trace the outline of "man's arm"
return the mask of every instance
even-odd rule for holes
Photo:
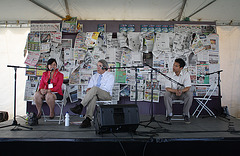
[[[188,91],[189,91],[190,87],[184,87],[186,88],[182,89],[177,90],[177,91],[176,95],[179,96],[183,95],[181,94]]]
[[[177,89],[167,88],[166,89],[167,91],[173,93],[177,93]]]
[[[190,87],[186,87],[180,91],[182,91],[182,93],[189,91],[191,87],[189,86]]]
[[[177,89],[167,88],[165,89],[169,92],[175,93],[177,96],[181,96],[182,93],[189,91],[190,87],[186,87],[183,89]]]

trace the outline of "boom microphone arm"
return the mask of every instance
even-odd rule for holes
[[[149,67],[153,70],[154,70],[162,75],[167,79],[174,83],[176,83],[176,84],[181,86],[184,87],[184,85],[178,82],[170,77],[163,73],[159,70],[155,68],[154,68],[151,66],[145,63],[143,64]]]

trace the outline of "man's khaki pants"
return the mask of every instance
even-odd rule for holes
[[[112,100],[110,99],[113,97],[111,97],[110,93],[103,90],[98,87],[95,86],[91,88],[87,93],[84,98],[82,102],[81,102],[84,107],[86,107],[86,114],[85,116],[90,118],[91,120],[95,109],[96,103],[97,100],[104,101]]]

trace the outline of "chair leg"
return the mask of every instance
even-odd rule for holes
[[[202,101],[198,100],[197,101],[199,105],[198,106],[192,115],[193,117],[195,114],[197,110],[198,112],[196,116],[197,119],[198,117],[204,108],[210,116],[212,116],[217,117],[215,115],[206,105],[208,101],[207,100],[204,104]],[[201,109],[200,107],[201,105]]]
[[[204,108],[207,112],[208,112],[205,108],[204,104],[203,104],[201,100],[199,103],[201,106],[201,108],[198,113],[196,117],[197,119],[198,117]]]
[[[42,108],[42,112],[44,119],[45,122],[50,121],[48,122],[52,121],[50,122],[56,122],[57,121],[59,125],[60,124],[62,123],[60,122],[64,122],[63,109],[63,103],[59,103],[57,102],[54,104],[58,106],[60,110],[59,119],[58,120],[51,119],[47,119],[43,109]]]
[[[197,111],[200,111],[198,110],[201,105],[198,100],[196,100],[198,104],[198,105],[193,114],[191,115],[194,116]]]
[[[63,123],[64,121],[63,110],[63,106],[64,104],[62,102],[60,107],[59,105],[60,110],[59,123],[60,125],[62,120]]]
[[[200,101],[201,108],[198,113],[196,117],[197,119],[198,117],[202,111],[204,107],[204,104]]]
[[[209,107],[207,107],[207,102],[206,102],[203,104],[203,108],[207,111],[210,116],[212,116],[216,117],[214,113],[213,113]]]

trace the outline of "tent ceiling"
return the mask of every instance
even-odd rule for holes
[[[180,20],[183,20],[184,18],[189,16],[205,6],[210,3],[212,3],[189,18],[192,21],[217,21],[217,23],[228,23],[231,21],[239,24],[240,18],[240,10],[239,8],[240,4],[240,0],[170,0],[1,0],[0,11],[0,21],[35,20],[61,20],[60,16],[61,17],[65,17],[68,11],[65,4],[67,2],[69,10],[69,14],[73,17],[78,17],[79,20],[144,20],[165,21],[174,19],[177,20],[181,11],[184,1],[186,1]],[[36,2],[47,9],[44,9],[35,4]],[[54,15],[55,12],[58,16]],[[46,10],[52,11],[52,13]],[[34,1],[35,3],[31,2]]]

